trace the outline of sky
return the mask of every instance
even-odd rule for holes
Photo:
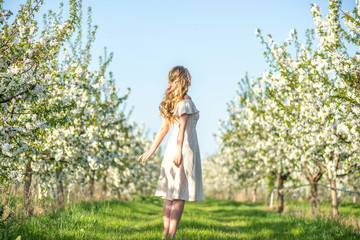
[[[201,155],[203,159],[219,150],[214,136],[219,130],[219,120],[227,120],[227,103],[235,97],[239,81],[248,73],[249,77],[259,77],[268,68],[263,55],[265,48],[254,33],[258,27],[264,35],[271,34],[276,42],[283,43],[293,27],[298,31],[299,39],[304,42],[305,30],[314,26],[310,9],[313,2],[319,5],[323,14],[327,13],[328,2],[324,0],[254,0],[250,1],[238,0],[186,0],[182,1],[164,0],[83,0],[84,17],[88,7],[92,7],[92,23],[98,26],[96,37],[92,52],[93,56],[92,68],[96,69],[98,56],[103,56],[105,46],[108,52],[114,52],[114,57],[108,69],[113,72],[120,94],[124,94],[127,88],[132,89],[126,104],[125,112],[132,110],[129,120],[145,127],[148,139],[153,140],[161,122],[161,118],[158,113],[158,108],[167,87],[169,70],[176,65],[184,65],[190,72],[193,80],[188,92],[200,113],[197,129]],[[57,10],[60,1],[45,0],[40,13],[44,13],[49,9]],[[5,0],[4,8],[16,12],[23,0]],[[341,9],[350,11],[355,7],[355,0],[344,0]],[[161,144],[164,151],[171,132],[170,131]]]

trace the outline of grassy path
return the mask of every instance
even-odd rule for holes
[[[139,197],[132,201],[85,202],[74,204],[66,210],[60,211],[48,216],[35,217],[15,224],[0,226],[0,238],[5,239],[16,239],[20,234],[22,239],[155,239],[160,239],[163,233],[162,212],[162,206],[163,200],[151,196],[149,197]],[[360,235],[355,234],[351,229],[341,226],[331,221],[326,221],[319,219],[311,219],[287,216],[283,216],[271,211],[265,211],[263,205],[246,204],[233,201],[225,201],[208,198],[202,202],[186,202],[184,212],[176,235],[177,239],[311,239],[360,239]]]

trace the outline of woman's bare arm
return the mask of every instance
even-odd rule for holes
[[[161,125],[154,140],[153,141],[151,146],[149,150],[141,155],[138,159],[139,160],[141,159],[142,161],[141,162],[142,164],[146,162],[148,158],[150,158],[152,155],[156,150],[168,132],[169,131],[170,125],[169,121],[167,119],[163,118],[161,124]]]
[[[177,139],[177,148],[175,157],[173,161],[176,166],[178,167],[181,165],[182,161],[182,148],[183,144],[185,127],[187,122],[188,116],[189,115],[185,113],[178,118],[179,124],[179,129]]]

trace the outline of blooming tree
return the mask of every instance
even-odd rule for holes
[[[224,134],[223,139],[224,145],[229,147],[230,151],[238,153],[240,148],[251,154],[242,154],[239,161],[243,163],[249,169],[254,169],[249,162],[254,155],[253,161],[261,166],[265,163],[270,171],[276,171],[278,180],[278,187],[282,189],[281,178],[286,179],[291,172],[294,178],[298,178],[299,174],[304,174],[312,186],[312,206],[314,211],[317,205],[317,183],[324,174],[329,181],[334,215],[338,215],[336,188],[336,179],[342,177],[350,175],[359,170],[359,146],[360,80],[359,67],[360,53],[349,51],[347,45],[352,44],[359,48],[359,25],[360,2],[356,1],[356,8],[351,12],[340,13],[341,1],[329,0],[329,12],[323,20],[318,6],[314,4],[311,9],[313,15],[316,28],[307,32],[307,43],[303,44],[298,41],[296,30],[291,31],[287,40],[281,45],[277,44],[270,35],[267,43],[259,30],[255,31],[266,48],[265,54],[270,68],[258,81],[252,81],[252,91],[256,93],[257,97],[253,97],[245,92],[240,93],[238,98],[231,107],[242,106],[230,114],[231,120],[227,123],[228,135]],[[341,13],[343,17],[343,26],[340,21]],[[315,39],[318,43],[314,46]]]
[[[24,184],[24,207],[26,215],[32,215],[32,193],[37,192],[39,198],[56,195],[59,205],[63,206],[66,193],[69,201],[70,191],[86,194],[84,189],[88,187],[90,197],[93,197],[95,183],[101,180],[103,195],[110,196],[115,193],[119,196],[136,194],[140,191],[147,193],[153,189],[154,173],[137,168],[135,159],[149,143],[143,136],[143,128],[138,128],[135,123],[130,123],[125,113],[124,103],[130,92],[130,88],[121,96],[116,88],[112,73],[107,73],[113,54],[100,59],[100,69],[93,71],[90,67],[92,45],[95,39],[96,27],[91,25],[91,8],[88,12],[88,28],[85,46],[83,46],[82,5],[81,0],[69,0],[69,18],[63,19],[63,4],[60,4],[60,12],[56,13],[50,10],[44,17],[44,27],[40,35],[35,16],[39,9],[41,1],[34,3],[27,1],[20,9],[13,22],[9,23],[11,12],[0,9],[0,25],[2,29],[0,33],[0,59],[2,70],[0,76],[0,158],[0,181],[3,186],[11,183]],[[157,166],[160,155],[156,155],[156,161],[149,163],[151,170]],[[140,187],[134,184],[139,178],[148,179]],[[35,175],[36,182],[32,182]]]

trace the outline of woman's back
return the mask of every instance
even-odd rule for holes
[[[183,162],[179,168],[172,163],[175,156],[177,147],[177,138],[179,129],[179,125],[176,121],[164,154],[164,158],[161,165],[161,169],[157,189],[155,195],[169,200],[178,199],[193,201],[201,201],[205,200],[203,193],[202,181],[201,162],[200,152],[196,130],[196,125],[199,118],[199,112],[193,102],[190,98],[186,98],[177,104],[174,112],[174,116],[179,117],[184,113],[188,114],[187,122],[185,127],[183,144],[182,149],[182,154]]]

